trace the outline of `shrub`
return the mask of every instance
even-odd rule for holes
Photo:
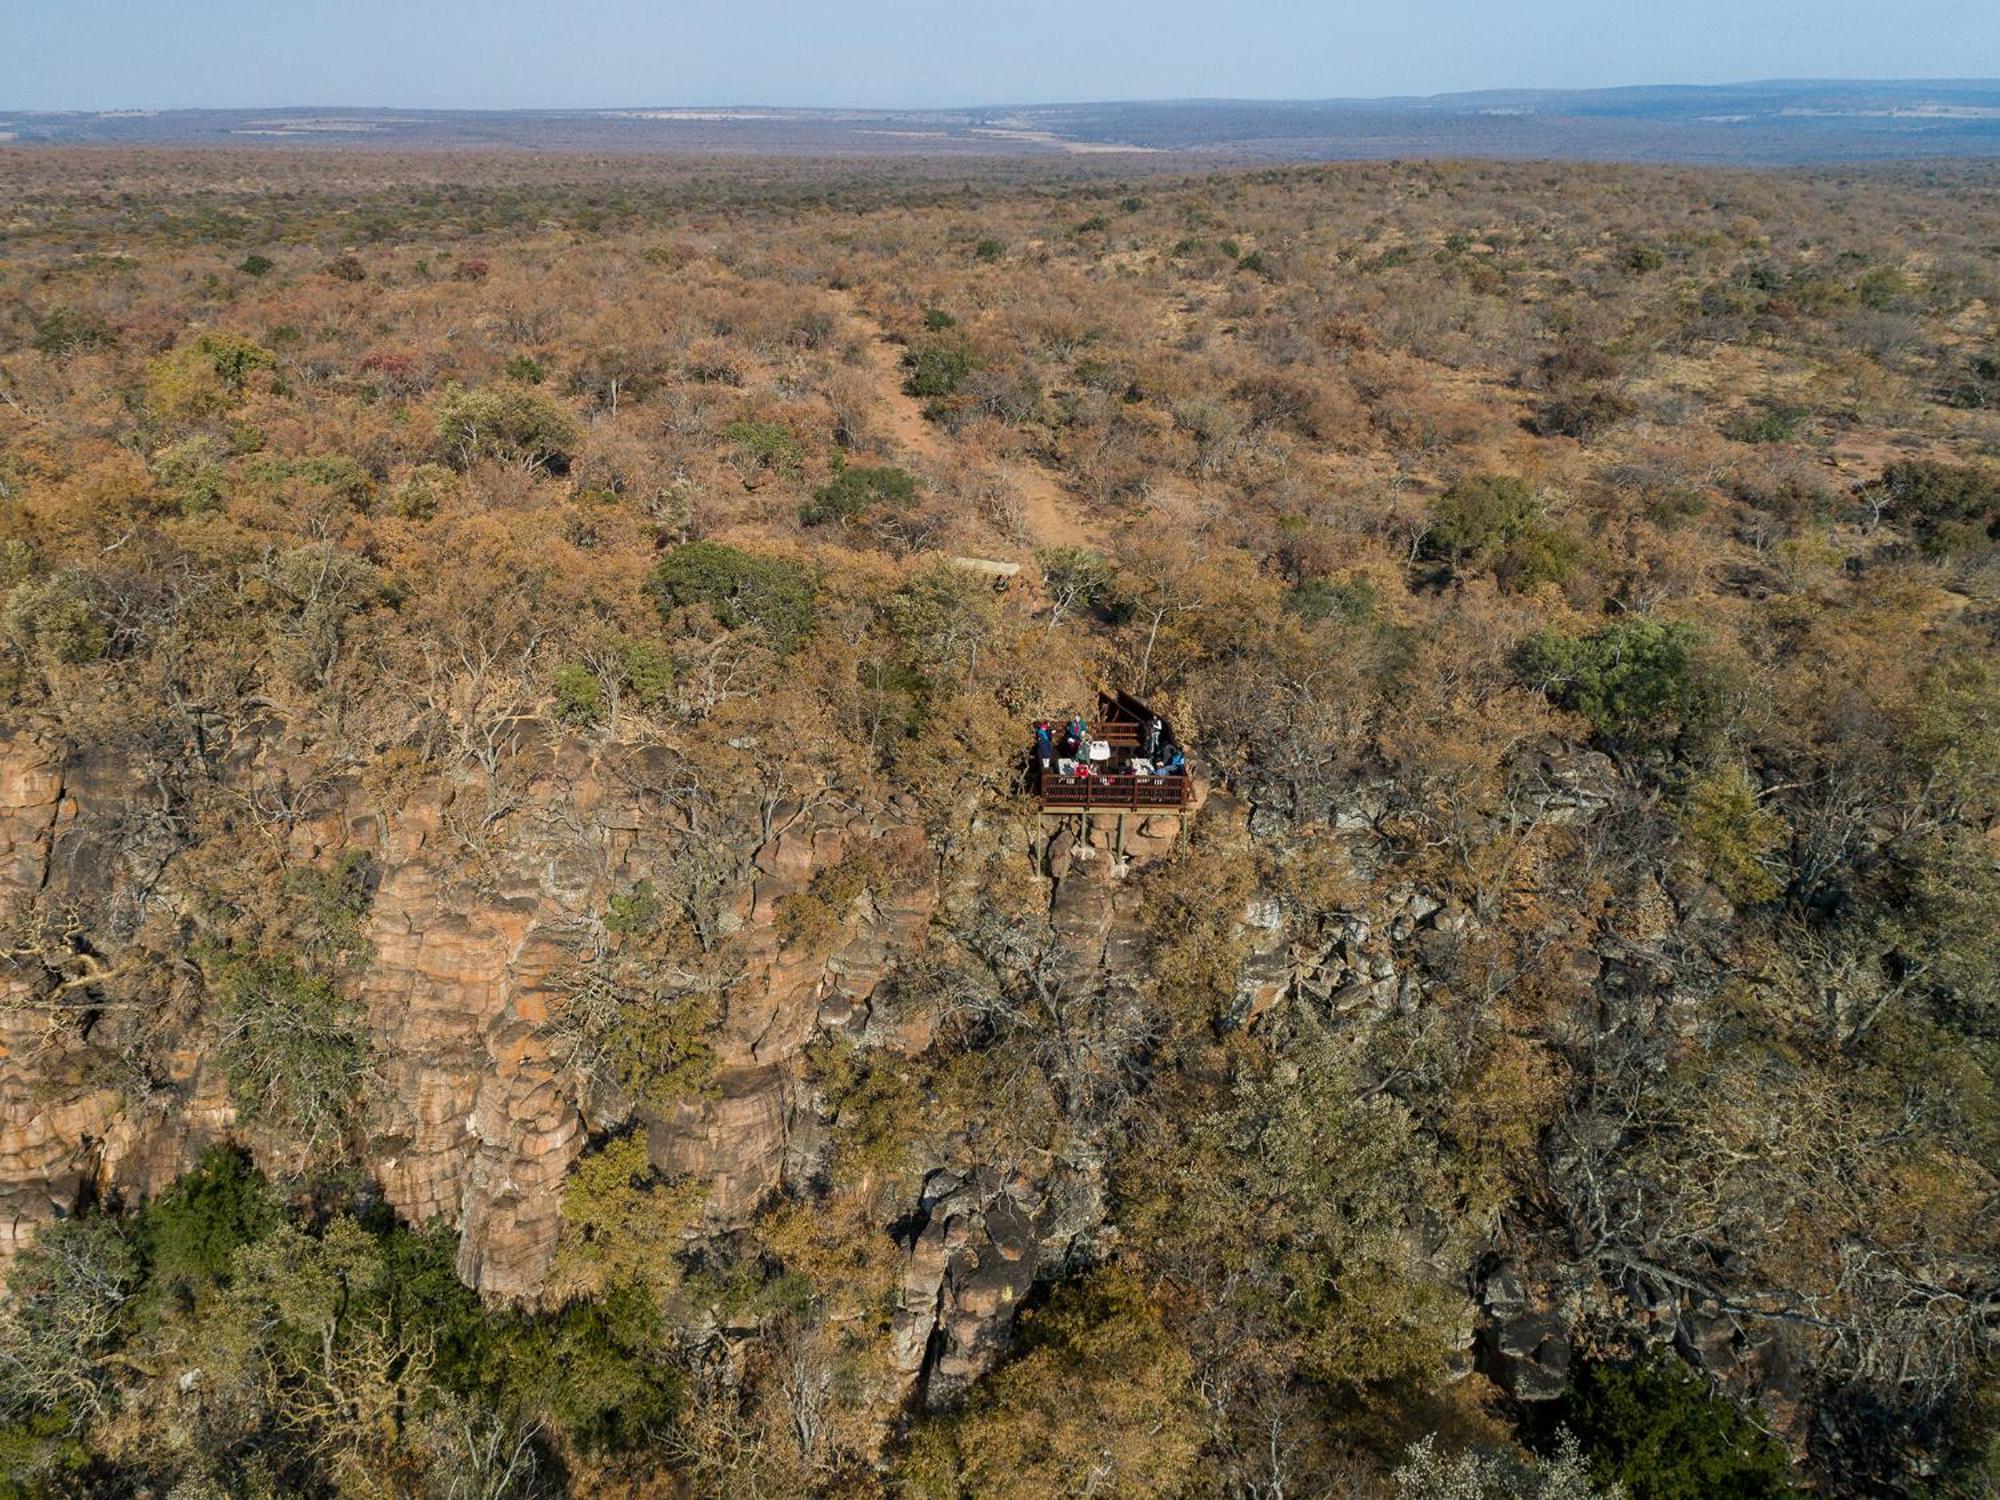
[[[94,1414],[108,1400],[113,1376],[101,1359],[121,1342],[123,1308],[140,1282],[141,1264],[134,1246],[117,1221],[95,1216],[48,1223],[14,1264],[7,1277],[8,1300],[0,1312],[0,1416],[16,1420],[33,1414],[63,1412],[79,1420]]]
[[[1282,609],[1309,624],[1316,624],[1332,618],[1351,623],[1361,623],[1372,617],[1378,602],[1378,595],[1375,585],[1363,577],[1343,582],[1316,579],[1304,581],[1287,590],[1281,600]]]
[[[915,481],[913,475],[894,467],[850,467],[842,466],[827,483],[814,491],[810,500],[801,509],[800,518],[805,525],[814,526],[833,521],[852,521],[879,504],[905,508],[914,501]]]
[[[542,364],[531,355],[521,354],[511,358],[506,362],[505,373],[507,378],[523,384],[540,384],[547,374]]]
[[[1600,736],[1618,745],[1661,748],[1687,745],[1713,728],[1721,710],[1724,683],[1718,671],[1698,653],[1702,635],[1689,624],[1634,617],[1617,621],[1584,638],[1571,638],[1547,630],[1532,638],[1523,649],[1522,662],[1526,676],[1561,704],[1582,714]]]
[[[805,889],[781,899],[775,914],[774,930],[783,947],[822,956],[832,951],[846,931],[857,902],[881,882],[883,873],[879,860],[865,850],[851,854],[834,865],[817,871]]]
[[[259,253],[250,253],[238,267],[241,273],[254,277],[261,277],[275,268],[275,261]]]
[[[156,413],[172,421],[194,420],[222,413],[239,398],[253,372],[276,367],[274,352],[237,335],[221,332],[202,333],[195,341],[151,362],[147,370],[148,403]]]
[[[1619,263],[1623,268],[1636,274],[1644,274],[1660,268],[1666,263],[1667,255],[1660,246],[1644,242],[1628,244],[1619,254]]]
[[[1111,564],[1103,555],[1093,549],[1069,545],[1038,549],[1034,560],[1042,574],[1044,590],[1050,604],[1050,626],[1057,624],[1068,613],[1090,609],[1107,600],[1112,594],[1115,580]]]
[[[388,509],[393,515],[412,520],[429,520],[436,515],[441,504],[456,492],[458,481],[452,470],[445,465],[426,462],[413,468],[391,491]]]
[[[1525,481],[1512,476],[1480,475],[1461,478],[1431,504],[1431,526],[1422,543],[1423,555],[1447,561],[1455,571],[1467,563],[1489,569],[1505,589],[1517,590],[1566,579],[1582,553],[1581,544],[1570,534],[1544,522],[1541,502]]]
[[[783,559],[755,554],[722,543],[701,540],[676,548],[655,568],[651,581],[656,601],[663,612],[698,604],[707,605],[719,624],[732,630],[751,625],[762,630],[782,655],[796,649],[811,632],[815,623],[815,586],[802,568]]]
[[[738,466],[750,473],[785,473],[796,469],[802,460],[803,454],[798,441],[786,427],[776,423],[752,420],[739,420],[726,425],[722,435],[735,447]]]
[[[1932,461],[1909,460],[1888,464],[1876,484],[1898,520],[1912,530],[1925,554],[1936,556],[1982,548],[2000,539],[2000,470],[1972,464],[1956,465]]]
[[[221,1032],[220,1059],[232,1099],[243,1119],[282,1131],[316,1156],[340,1144],[354,1116],[368,1050],[359,1015],[326,978],[309,974],[285,957],[229,955],[209,958],[207,967]]]
[[[1705,1500],[1722,1495],[1737,1500],[1777,1500],[1795,1494],[1784,1449],[1727,1401],[1711,1393],[1707,1382],[1672,1357],[1641,1365],[1587,1367],[1565,1402],[1565,1419],[1583,1447],[1597,1480],[1622,1484],[1632,1500]]]
[[[234,1146],[216,1146],[205,1153],[194,1170],[182,1177],[150,1204],[139,1221],[139,1239],[153,1279],[192,1285],[226,1280],[235,1250],[260,1238],[282,1220],[282,1207],[265,1178],[253,1166],[246,1152]]]
[[[1552,1457],[1519,1459],[1513,1454],[1467,1450],[1447,1458],[1436,1452],[1434,1433],[1411,1446],[1392,1476],[1395,1500],[1628,1500],[1622,1488],[1616,1484],[1600,1489],[1592,1484],[1585,1457],[1573,1434],[1562,1433]]]
[[[1004,257],[1005,247],[1002,241],[991,237],[980,238],[974,248],[974,256],[976,260],[986,263],[998,262]]]
[[[611,663],[609,669],[617,689],[630,695],[643,708],[653,708],[665,700],[676,679],[676,664],[671,651],[665,642],[655,638],[620,636],[611,641]]]
[[[1736,415],[1724,423],[1722,429],[1725,436],[1743,443],[1760,445],[1790,441],[1796,436],[1809,413],[1806,409],[1787,405],[1766,405]]]
[[[207,437],[192,437],[163,449],[154,456],[152,467],[156,481],[169,495],[183,515],[196,515],[218,509],[224,496],[223,473],[215,443]]]
[[[1942,399],[1948,404],[1962,409],[1977,410],[2000,408],[2000,357],[1978,356],[1967,360],[1963,368],[1954,375],[1948,376]]]
[[[442,399],[436,421],[437,436],[461,470],[483,457],[558,474],[566,473],[580,437],[571,418],[562,408],[522,386],[512,385],[478,390],[450,389]]]
[[[98,315],[60,305],[35,320],[30,346],[41,353],[60,358],[72,354],[113,347],[117,341],[108,324]]]
[[[956,337],[934,337],[920,342],[905,353],[903,362],[907,372],[904,388],[906,394],[920,399],[935,400],[954,396],[967,376],[979,365],[969,346]]]
[[[313,455],[294,460],[281,467],[273,465],[272,472],[282,472],[286,477],[321,489],[333,498],[355,510],[366,512],[372,504],[375,486],[373,478],[358,461],[342,455]]]
[[[300,865],[287,870],[279,887],[286,901],[289,941],[314,966],[360,967],[371,957],[365,917],[373,903],[379,872],[365,851],[351,848],[329,867]]]
[[[85,578],[68,572],[37,581],[20,583],[8,594],[4,610],[0,610],[0,632],[48,662],[78,665],[100,660],[109,645],[109,632],[101,611],[91,597]]]
[[[1730,767],[1702,777],[1690,786],[1680,820],[1684,832],[1699,853],[1712,881],[1734,902],[1762,902],[1777,896],[1779,885],[1767,862],[1783,843],[1787,829],[1783,819],[1759,805],[1755,787],[1741,767]]]
[[[1599,390],[1561,396],[1544,403],[1538,410],[1533,422],[1534,430],[1542,436],[1565,436],[1586,442],[1633,415],[1635,408],[1629,400],[1612,391]]]
[[[1192,1358],[1166,1331],[1137,1281],[1118,1271],[1103,1271],[1083,1283],[1060,1287],[1045,1310],[1025,1316],[1027,1352],[981,1382],[968,1406],[915,1446],[911,1493],[989,1500],[1035,1500],[1044,1496],[1092,1494],[1107,1500],[1136,1500],[1176,1493],[1193,1469],[1201,1444],[1202,1418],[1192,1390]]]
[[[345,254],[335,258],[326,264],[325,271],[333,279],[351,284],[365,281],[367,274],[365,266],[355,255]]]
[[[552,685],[555,701],[555,717],[562,723],[578,726],[593,726],[601,720],[604,708],[604,691],[596,675],[587,667],[576,664],[566,664],[556,669]]]

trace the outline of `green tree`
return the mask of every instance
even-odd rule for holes
[[[1524,675],[1557,702],[1582,714],[1601,737],[1623,748],[1688,748],[1699,744],[1718,727],[1727,707],[1728,675],[1702,651],[1704,637],[1692,624],[1627,616],[1579,639],[1544,630],[1522,649]]]
[[[662,1300],[678,1285],[683,1234],[695,1220],[706,1197],[705,1184],[664,1182],[649,1158],[643,1129],[613,1138],[577,1160],[563,1186],[561,1209],[563,1226],[550,1285],[557,1298],[596,1297],[619,1282],[644,1286]]]
[[[190,421],[219,414],[238,401],[252,373],[276,367],[275,353],[239,335],[217,331],[200,334],[193,342],[153,361],[147,369],[148,403],[162,417],[176,421]]]
[[[1723,1495],[1736,1500],[1780,1500],[1795,1494],[1786,1450],[1726,1400],[1712,1393],[1707,1382],[1678,1361],[1664,1357],[1645,1364],[1627,1366],[1595,1365],[1581,1373],[1564,1405],[1565,1419],[1579,1440],[1600,1483],[1620,1483],[1633,1500],[1710,1500]]]
[[[236,1250],[261,1238],[282,1220],[282,1208],[263,1175],[254,1168],[246,1152],[234,1146],[216,1146],[205,1153],[193,1171],[178,1180],[147,1207],[139,1222],[139,1237],[153,1282],[190,1289],[227,1278]]]

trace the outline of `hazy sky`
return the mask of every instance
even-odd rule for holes
[[[1209,96],[1276,97],[1371,96],[1494,87],[1733,81],[1777,77],[1959,77],[2000,75],[2000,0],[1307,0],[707,0],[0,0],[0,110],[337,104],[499,108],[741,103],[908,106]]]

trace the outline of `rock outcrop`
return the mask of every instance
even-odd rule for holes
[[[391,1206],[413,1223],[443,1219],[459,1230],[461,1275],[496,1298],[533,1297],[548,1270],[559,1227],[560,1182],[588,1138],[577,1087],[552,1052],[549,1015],[604,902],[672,864],[681,831],[643,796],[646,767],[614,763],[574,742],[525,735],[513,761],[497,769],[509,804],[497,818],[495,779],[428,780],[392,806],[355,779],[319,777],[276,735],[231,758],[216,796],[311,786],[311,797],[291,796],[281,828],[288,865],[329,867],[346,855],[365,856],[374,878],[362,936],[370,958],[351,983],[372,1043],[364,1160]],[[135,1033],[131,1014],[94,993],[83,1020],[50,1004],[65,979],[149,958],[158,970],[132,993],[132,1010],[168,1005],[159,984],[189,985],[165,951],[176,909],[199,894],[180,885],[183,846],[159,765],[140,757],[78,757],[24,734],[0,743],[0,922],[12,936],[0,988],[0,1250],[21,1243],[42,1222],[107,1193],[143,1199],[173,1180],[210,1142],[236,1136],[278,1170],[297,1164],[295,1146],[237,1119],[197,1019],[160,1076],[118,1079],[114,1064]],[[741,850],[742,887],[730,905],[744,970],[716,1039],[718,1075],[714,1092],[645,1123],[655,1159],[668,1170],[707,1181],[711,1222],[739,1222],[782,1178],[798,1113],[798,1052],[820,1027],[865,1026],[876,987],[896,954],[921,942],[935,897],[934,870],[922,832],[891,808],[864,816],[791,807],[766,845]],[[772,930],[778,903],[863,844],[890,876],[855,935],[827,957],[787,953]],[[73,968],[50,968],[74,948]]]

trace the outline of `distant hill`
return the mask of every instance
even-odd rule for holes
[[[1153,154],[1241,161],[1434,155],[1777,164],[2000,155],[2000,80],[1873,81],[1793,80],[1710,86],[1650,86],[1587,90],[1506,90],[1407,98],[1282,101],[1186,100],[914,111],[664,107],[566,111],[468,111],[313,109],[0,113],[0,140],[34,144],[301,145],[387,149],[476,148],[713,154],[1102,156]]]

